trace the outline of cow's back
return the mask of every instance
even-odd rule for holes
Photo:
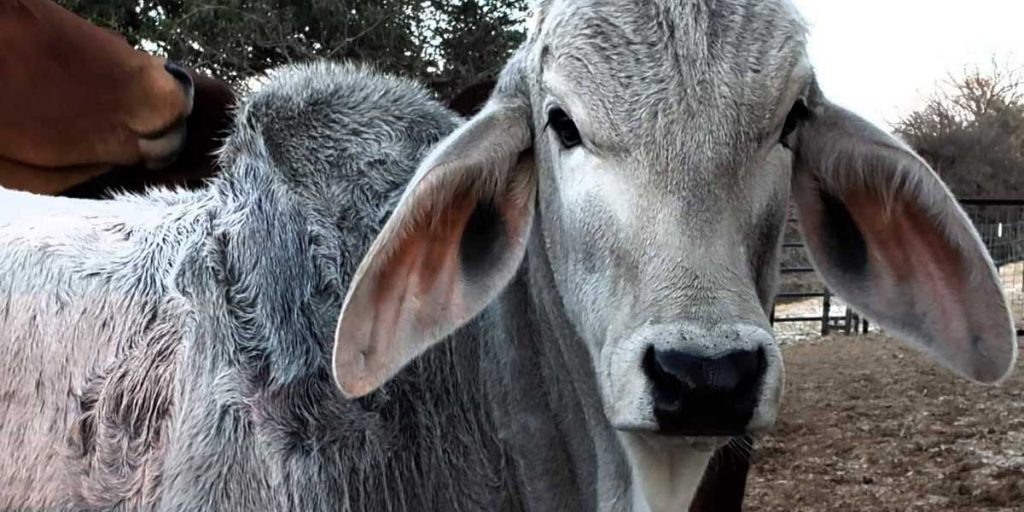
[[[201,218],[172,203],[185,198],[169,195],[163,200],[83,201],[42,197],[0,189],[0,304],[0,509],[31,507],[49,510],[66,507],[77,495],[95,493],[85,475],[102,469],[120,456],[110,448],[120,443],[126,451],[146,449],[149,425],[159,420],[161,399],[154,395],[168,391],[159,377],[159,364],[174,354],[154,354],[154,335],[168,340],[174,314],[173,302],[168,299],[168,279],[175,260],[172,256],[201,225]],[[123,425],[98,424],[93,421],[95,405],[121,406]],[[152,380],[117,383],[126,361],[145,366]],[[120,440],[139,443],[132,447],[104,437],[117,436],[111,429],[129,425],[136,431]],[[140,485],[125,478],[102,478],[103,487]],[[134,480],[139,468],[126,467],[131,458],[123,458],[118,471]],[[107,395],[131,390],[133,396],[113,397]]]
[[[67,482],[0,494],[0,505],[52,505],[44,498],[66,494],[76,507],[122,510],[518,510],[514,466],[493,421],[480,367],[482,333],[466,332],[412,364],[386,388],[362,401],[343,400],[330,375],[330,350],[339,309],[353,271],[424,152],[456,126],[456,119],[411,83],[379,78],[365,70],[321,64],[291,69],[242,106],[235,132],[221,156],[225,170],[202,196],[170,196],[105,204],[27,200],[37,209],[67,210],[63,227],[50,236],[26,235],[25,223],[45,224],[33,215],[7,220],[8,228],[0,227],[0,243],[15,240],[0,256],[0,264],[47,277],[0,280],[0,288],[26,288],[37,317],[54,324],[35,334],[0,339],[23,353],[5,363],[25,377],[48,359],[64,357],[74,365],[46,370],[47,381],[71,383],[70,392],[53,385],[39,392],[19,381],[1,385],[18,391],[21,418],[34,406],[48,409],[46,415],[18,420],[16,428],[45,434],[36,442],[61,447],[45,454],[57,467],[30,481]],[[34,320],[0,321],[0,330],[25,330]],[[38,447],[11,452],[28,463]],[[56,395],[69,403],[58,407],[42,404]],[[62,460],[58,450],[76,450]],[[85,214],[89,206],[105,211]]]

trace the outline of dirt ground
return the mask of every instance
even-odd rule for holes
[[[805,341],[784,347],[787,377],[787,389],[778,430],[758,441],[748,487],[747,508],[752,511],[1024,511],[1024,369],[999,387],[985,387],[965,382],[880,334],[858,337],[837,336],[815,341]]]

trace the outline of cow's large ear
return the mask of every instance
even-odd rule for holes
[[[887,330],[925,352],[960,375],[980,383],[996,383],[1006,377],[1013,368],[1017,352],[1017,341],[1007,302],[994,265],[975,228],[947,188],[928,165],[906,145],[852,113],[826,101],[815,87],[793,113],[789,124],[798,126],[784,142],[794,151],[792,185],[809,253],[827,284],[853,306]]]
[[[367,395],[388,380],[414,358],[476,316],[506,286],[521,264],[535,212],[536,180],[532,149],[531,111],[525,97],[509,90],[511,85],[505,83],[504,90],[498,90],[481,112],[442,142],[421,165],[394,212],[359,267],[352,282],[338,322],[334,351],[334,378],[345,396],[351,398]]]

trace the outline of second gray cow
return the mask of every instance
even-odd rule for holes
[[[333,382],[330,369],[333,334],[347,282],[426,151],[457,127],[460,121],[428,96],[422,86],[348,66],[321,64],[282,69],[239,108],[237,125],[222,154],[223,172],[207,188],[193,192],[159,192],[95,202],[0,191],[0,472],[0,510],[314,511],[482,510],[518,500],[511,455],[497,435],[482,389],[481,347],[459,342],[434,352],[372,398],[344,401]]]

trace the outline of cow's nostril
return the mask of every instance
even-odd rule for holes
[[[183,69],[177,65],[169,61],[166,61],[164,66],[166,71],[181,84],[182,88],[186,91],[187,96],[191,99],[194,93],[194,84],[190,75]]]
[[[765,348],[736,351],[713,357],[675,350],[660,350],[650,347],[646,352],[643,363],[644,370],[652,384],[654,411],[660,427],[664,433],[682,435],[738,435],[744,431],[756,408],[762,380],[766,367]]]

